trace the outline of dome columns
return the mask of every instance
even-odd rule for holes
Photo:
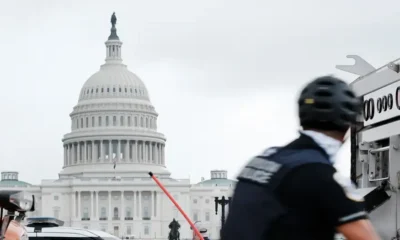
[[[115,159],[117,163],[136,163],[153,164],[165,166],[165,147],[164,143],[154,141],[144,140],[115,139],[111,138],[109,139],[69,142],[71,143],[64,144],[64,167],[75,165],[85,164],[108,163],[112,164]]]

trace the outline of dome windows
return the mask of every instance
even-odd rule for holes
[[[113,97],[134,98],[136,97],[141,98],[147,98],[146,90],[141,88],[130,88],[127,86],[112,86],[108,87],[104,86],[100,87],[101,86],[95,86],[97,87],[83,89],[80,96],[80,100],[87,99],[103,97]]]
[[[127,105],[124,105],[124,110],[112,113],[108,112],[96,113],[96,111],[92,111],[86,112],[89,106],[84,106],[76,107],[74,111],[80,111],[81,113],[77,114],[71,118],[71,130],[76,130],[80,129],[85,130],[89,128],[106,127],[128,128],[135,127],[133,128],[157,129],[156,122],[157,117],[154,114],[154,109],[152,106],[137,104],[131,104]],[[97,107],[115,107],[115,104],[109,104],[107,105],[101,104]],[[123,87],[122,91],[125,89]],[[84,113],[81,111],[85,111]]]

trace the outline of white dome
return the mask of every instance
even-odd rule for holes
[[[106,42],[106,55],[105,64],[84,83],[80,93],[79,101],[70,115],[71,121],[71,131],[63,137],[64,151],[64,167],[59,177],[93,177],[110,176],[117,174],[122,177],[140,177],[148,171],[164,175],[170,175],[165,166],[165,153],[164,149],[166,140],[163,134],[157,131],[157,119],[158,115],[150,101],[147,89],[143,82],[122,63],[121,50],[122,43],[116,33],[115,23],[113,24],[110,36]]]
[[[126,65],[120,64],[104,64],[99,71],[93,74],[85,83],[82,88],[80,96],[79,101],[92,99],[105,98],[132,98],[150,100],[148,92],[146,87],[139,77],[127,69]]]

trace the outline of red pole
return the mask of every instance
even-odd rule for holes
[[[154,176],[152,172],[149,172],[150,177],[152,178],[163,191],[177,208],[187,221],[191,227],[195,232],[198,237],[202,240],[204,240],[203,236],[201,235],[199,231],[186,214],[179,205],[170,194],[162,184],[157,178],[158,177]]]

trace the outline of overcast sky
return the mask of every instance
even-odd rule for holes
[[[349,54],[359,54],[377,68],[400,56],[400,36],[398,32],[400,20],[400,1],[386,1],[383,5],[371,0],[337,0],[333,1],[307,0],[276,1],[268,0],[167,0],[116,1],[82,0],[57,1],[49,0],[2,1],[0,11],[0,63],[1,83],[0,106],[1,110],[0,169],[19,171],[21,180],[37,184],[43,179],[56,179],[63,163],[62,135],[70,131],[70,113],[77,102],[80,90],[87,78],[99,69],[105,58],[105,42],[109,34],[111,13],[116,11],[118,35],[124,43],[122,51],[124,63],[144,81],[150,93],[151,100],[159,114],[158,127],[167,136],[166,163],[175,178],[186,178],[190,175],[192,182],[199,182],[201,177],[209,178],[209,171],[213,169],[226,169],[232,179],[248,159],[269,146],[285,144],[297,136],[298,124],[295,101],[299,90],[306,82],[319,75],[334,74],[350,82],[357,76],[335,70],[335,64],[352,64],[345,56]],[[345,175],[349,175],[349,148],[345,145],[338,157],[338,167]]]

